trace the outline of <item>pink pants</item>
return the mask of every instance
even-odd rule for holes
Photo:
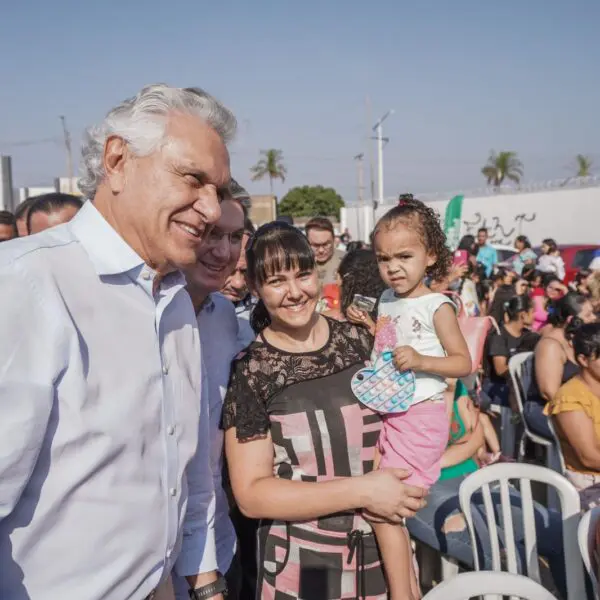
[[[445,401],[426,401],[412,406],[406,413],[385,415],[383,423],[383,427],[379,438],[378,449],[381,455],[380,468],[404,468],[412,474],[404,482],[429,489],[440,476],[440,463],[447,446],[449,437],[449,421]]]

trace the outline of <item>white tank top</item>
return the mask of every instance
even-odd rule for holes
[[[384,352],[391,351],[400,346],[410,346],[422,355],[436,357],[445,357],[446,354],[436,333],[433,320],[436,312],[444,304],[449,304],[455,308],[451,300],[443,294],[432,293],[416,298],[397,298],[393,290],[387,289],[381,296],[378,308],[378,315],[375,342],[371,358],[373,362]],[[421,402],[438,395],[445,391],[447,387],[445,380],[439,376],[427,373],[415,373],[416,384],[415,397],[415,402]]]

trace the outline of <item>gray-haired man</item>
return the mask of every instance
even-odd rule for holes
[[[206,522],[209,504],[214,497],[212,478],[186,481],[186,469],[191,461],[208,461],[208,408],[202,394],[200,343],[195,314],[180,270],[195,264],[197,251],[220,214],[220,198],[228,192],[230,176],[227,143],[235,132],[235,119],[230,112],[205,92],[157,85],[147,87],[109,112],[104,121],[87,134],[83,150],[84,172],[80,187],[89,200],[71,222],[0,247],[0,337],[0,363],[3,369],[0,390],[0,598],[29,599],[141,600],[149,596],[179,563],[190,574],[215,536]],[[216,570],[189,580],[203,598],[222,598]]]

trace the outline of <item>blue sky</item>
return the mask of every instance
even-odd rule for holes
[[[46,183],[66,171],[64,153],[59,143],[61,131],[58,115],[65,114],[73,133],[77,156],[83,127],[101,119],[107,109],[145,84],[160,81],[175,85],[204,87],[233,109],[241,124],[238,139],[232,147],[233,175],[253,193],[267,192],[268,182],[250,183],[248,168],[257,160],[260,148],[282,148],[290,176],[275,189],[281,197],[290,186],[308,184],[332,185],[350,202],[356,198],[356,172],[353,156],[368,149],[365,96],[371,96],[372,121],[392,107],[396,112],[386,123],[384,134],[392,139],[385,150],[385,194],[479,187],[483,181],[480,170],[491,149],[517,151],[525,164],[525,181],[571,176],[576,153],[590,154],[600,169],[600,2],[593,0],[506,0],[501,3],[484,0],[370,0],[305,1],[230,0],[113,1],[21,0],[3,8],[0,20],[0,153],[12,155],[16,186]]]

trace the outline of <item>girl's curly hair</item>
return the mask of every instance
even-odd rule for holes
[[[414,229],[420,234],[424,247],[436,257],[436,262],[432,266],[427,268],[427,275],[434,280],[442,280],[448,275],[452,261],[452,254],[447,245],[447,239],[440,222],[440,218],[437,212],[423,203],[423,202],[408,195],[402,195],[397,206],[388,211],[377,223],[373,231],[371,238],[373,245],[377,234],[381,231],[394,229],[395,223],[400,222]]]

